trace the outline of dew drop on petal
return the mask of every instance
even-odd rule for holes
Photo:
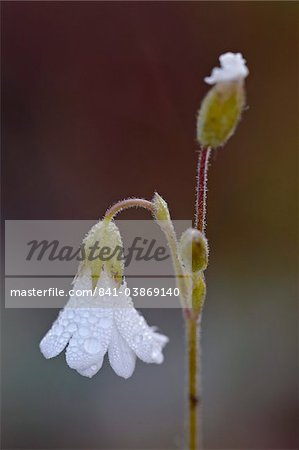
[[[95,354],[99,352],[102,348],[102,346],[99,340],[94,338],[90,338],[86,340],[84,344],[84,348],[88,354]]]
[[[62,334],[62,333],[64,330],[63,326],[59,325],[54,325],[53,328],[53,330],[52,330],[54,334],[58,335]]]
[[[74,317],[74,312],[73,311],[69,311],[67,312],[67,316],[69,319],[73,319]]]
[[[88,323],[94,324],[98,321],[97,317],[93,316],[90,316],[88,320],[90,322]]]
[[[111,325],[111,320],[107,318],[104,318],[99,321],[99,326],[102,328],[106,329],[110,327]]]
[[[80,327],[79,330],[79,335],[83,337],[87,337],[90,333],[90,330],[86,327]]]
[[[68,325],[67,330],[72,333],[73,332],[75,332],[77,328],[77,325],[74,323],[72,323]]]
[[[140,334],[135,334],[133,338],[134,343],[137,344],[141,343],[143,339],[143,336]]]

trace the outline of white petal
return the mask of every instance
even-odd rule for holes
[[[219,59],[221,68],[215,68],[213,69],[210,77],[205,77],[204,81],[209,84],[214,84],[220,82],[227,82],[247,77],[249,71],[246,65],[246,61],[243,57],[241,53],[234,53],[228,52],[221,55]]]
[[[79,310],[79,315],[76,315],[76,321],[77,329],[71,339],[66,351],[66,361],[71,368],[75,369],[81,374],[85,376],[93,376],[99,370],[111,339],[113,324],[113,312],[111,308],[88,308]]]
[[[74,308],[78,302],[75,296],[72,296],[63,310],[59,313],[58,317],[54,322],[51,328],[40,343],[40,349],[45,358],[51,358],[56,356],[64,349],[73,333],[76,328],[74,325],[75,318],[78,311]],[[91,289],[91,279],[89,271],[85,271],[75,279],[74,290]]]
[[[52,327],[40,343],[40,349],[46,358],[51,358],[59,354],[69,342],[66,352],[66,358],[68,365],[72,368],[77,370],[82,376],[93,377],[101,367],[103,362],[103,358],[107,350],[111,339],[113,326],[113,297],[107,295],[101,296],[99,295],[93,296],[92,280],[90,269],[83,267],[80,271],[74,282],[74,294],[69,300],[63,311],[59,313],[59,315]],[[101,288],[105,290],[109,288],[112,290],[116,287],[116,283],[103,271],[98,282],[97,289]]]
[[[81,375],[86,377],[91,378],[99,371],[102,366],[103,361],[103,357],[96,363],[90,366],[86,369],[81,369],[83,370],[78,369],[77,372]]]
[[[123,338],[118,331],[116,325],[112,332],[112,338],[108,350],[108,354],[110,363],[112,367],[116,374],[126,379],[130,377],[133,373],[135,368],[136,357],[135,353],[131,349]]]
[[[142,361],[149,363],[162,363],[164,359],[162,352],[162,350],[168,341],[168,337],[155,332],[152,328],[148,326],[145,320],[136,310],[133,306],[130,298],[124,295],[118,297],[118,306],[123,306],[116,308],[114,314],[115,322],[121,335],[126,341],[131,348]]]
[[[66,313],[64,309],[64,311],[60,312],[58,317],[53,324],[51,328],[41,341],[40,344],[40,349],[45,358],[49,359],[54,357],[58,355],[64,349],[68,342],[71,336],[71,334],[64,325],[66,317]]]

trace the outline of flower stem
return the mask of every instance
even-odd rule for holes
[[[185,319],[187,332],[188,372],[188,425],[188,450],[197,450],[201,448],[202,436],[200,432],[201,416],[200,368],[200,328],[201,314],[197,318],[192,315],[185,315]],[[210,151],[210,147],[203,147],[199,155],[197,170],[196,204],[195,227],[204,234],[206,217],[207,176]]]
[[[130,208],[135,207],[139,207],[144,208],[148,210],[152,213],[154,212],[154,206],[152,202],[144,199],[136,198],[130,198],[118,202],[110,207],[106,212],[105,217],[106,220],[111,220],[115,215],[124,210]]]
[[[196,200],[196,208],[195,225],[198,230],[204,233],[205,227],[206,208],[207,186],[207,176],[209,160],[210,152],[212,150],[208,147],[204,147],[199,154],[197,172],[197,177]]]
[[[201,400],[199,394],[198,377],[199,379],[199,349],[200,345],[199,340],[199,321],[194,319],[187,319],[187,334],[188,356],[188,381],[189,387],[188,392],[189,414],[189,421],[188,428],[189,439],[188,446],[189,450],[197,450],[199,447],[199,413]]]

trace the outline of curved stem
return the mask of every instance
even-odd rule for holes
[[[144,208],[148,210],[152,213],[154,213],[154,207],[153,203],[147,200],[138,198],[130,198],[120,201],[113,205],[106,211],[104,219],[109,220],[111,220],[115,215],[124,210],[130,208],[135,207],[139,207]]]
[[[176,235],[171,220],[167,221],[162,221],[163,225],[161,225],[161,221],[157,220],[157,221],[165,235],[169,245],[172,257],[174,267],[177,278],[178,287],[179,287],[181,295],[180,296],[183,303],[182,305],[185,315],[189,317],[192,313],[190,307],[186,301],[189,293],[185,274],[178,255],[177,242]],[[113,219],[115,215],[124,210],[133,207],[139,207],[147,209],[152,213],[155,218],[156,212],[154,203],[144,199],[136,198],[130,198],[118,202],[108,209],[104,217],[104,220],[109,220]]]

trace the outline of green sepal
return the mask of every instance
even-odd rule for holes
[[[94,225],[84,239],[83,243],[85,250],[85,264],[90,267],[92,275],[93,286],[95,286],[100,276],[103,269],[115,280],[119,286],[121,284],[124,271],[123,247],[121,236],[118,227],[110,220],[103,220]],[[92,250],[95,246],[100,248],[95,252]],[[106,248],[104,253],[104,248]]]
[[[205,270],[208,264],[208,244],[207,240],[203,234],[199,230],[195,229],[189,228],[182,235],[179,244],[179,249],[180,255],[184,264],[186,268],[189,272],[197,272],[203,270]]]
[[[242,79],[237,81],[227,82],[216,84],[207,94],[203,100],[198,114],[197,125],[197,138],[202,147],[209,147],[216,148],[224,145],[227,140],[232,136],[239,121],[245,104],[245,96],[244,85]]]

